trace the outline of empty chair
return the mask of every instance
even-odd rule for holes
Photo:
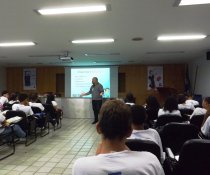
[[[209,175],[210,173],[210,142],[209,140],[201,139],[191,139],[193,140],[186,141],[183,146],[180,153],[179,160],[174,163],[175,166],[171,165],[168,165],[172,167],[173,168],[169,168],[165,167],[165,171],[167,168],[166,174],[183,175]],[[173,155],[170,155],[170,159],[174,162],[175,160]],[[168,171],[172,169],[173,170],[172,172]]]
[[[162,142],[164,148],[169,147],[175,155],[179,154],[181,148],[185,142],[185,141],[198,138],[198,134],[199,132],[198,128],[193,125],[185,123],[170,123],[164,126],[162,131],[160,134]]]
[[[159,145],[152,141],[148,140],[132,139],[127,139],[126,142],[126,144],[130,150],[135,151],[145,151],[153,153],[159,160],[161,160],[161,156],[160,149]]]
[[[204,115],[193,115],[190,120],[190,123],[194,125],[198,128],[200,129],[204,118]]]
[[[167,123],[174,122],[183,122],[183,121],[182,117],[181,117],[177,115],[166,114],[164,115],[159,116],[155,125],[156,127],[160,127],[166,125]]]

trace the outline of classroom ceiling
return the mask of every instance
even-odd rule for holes
[[[38,45],[27,47],[20,47],[0,48],[0,65],[7,66],[84,66],[138,64],[186,63],[193,59],[204,57],[206,52],[210,49],[210,37],[205,38],[204,40],[167,42],[161,42],[156,40],[158,35],[169,34],[193,34],[202,33],[208,35],[210,34],[210,5],[185,6],[181,7],[174,6],[175,0],[17,0],[10,1],[8,0],[0,0],[0,42],[27,41],[33,41]],[[36,9],[84,5],[94,5],[97,4],[107,4],[111,7],[109,11],[96,13],[82,14],[70,14],[55,16],[42,16],[35,12]],[[114,38],[116,42],[107,44],[72,44],[71,41],[77,39],[89,39],[91,38]],[[74,61],[63,61],[59,60],[59,56],[66,56],[67,50]],[[140,41],[133,41],[132,39],[138,37],[143,39]]]

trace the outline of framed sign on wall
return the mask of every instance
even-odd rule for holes
[[[36,90],[36,69],[34,68],[24,68],[23,71],[23,90]]]

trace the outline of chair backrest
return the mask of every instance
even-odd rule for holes
[[[18,111],[10,110],[8,111],[7,111],[5,115],[6,119],[7,119],[17,116],[21,117],[26,118],[26,114],[22,111]]]
[[[160,134],[162,142],[164,148],[169,147],[170,147],[172,151],[174,154],[178,154],[180,151],[184,143],[188,140],[193,139],[197,139],[199,131],[198,128],[193,125],[185,123],[169,123],[163,127],[162,133]]]
[[[193,139],[184,143],[184,144],[180,153],[178,165],[175,174],[180,175],[188,175],[186,174],[193,175],[210,175],[210,140],[200,139]]]
[[[39,113],[41,113],[42,112],[40,108],[38,107],[31,106],[31,108],[34,113],[34,114]]]
[[[57,117],[56,116],[56,112],[54,107],[52,106],[54,105],[47,104],[43,104],[44,108],[45,108],[44,112],[51,116],[53,118]]]
[[[147,120],[151,121],[149,120],[156,120],[158,117],[158,113],[159,109],[155,109],[157,110],[151,108],[147,108],[149,109],[146,109],[147,115],[147,117],[148,115]]]
[[[183,122],[183,121],[182,117],[181,117],[177,115],[170,115],[167,114],[159,116],[157,120],[156,127],[158,127],[166,125],[167,123],[174,122]]]
[[[161,156],[160,149],[159,145],[152,141],[148,140],[132,139],[127,139],[126,142],[126,144],[130,150],[135,151],[145,151],[153,153],[160,161]]]
[[[191,119],[190,118],[190,123],[194,125],[200,129],[204,118],[204,115],[193,115]]]

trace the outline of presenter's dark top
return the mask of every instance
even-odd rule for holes
[[[91,86],[89,91],[88,94],[92,94],[92,100],[102,100],[102,95],[101,97],[100,93],[104,92],[103,87],[100,83],[95,84],[97,85],[93,85]]]

